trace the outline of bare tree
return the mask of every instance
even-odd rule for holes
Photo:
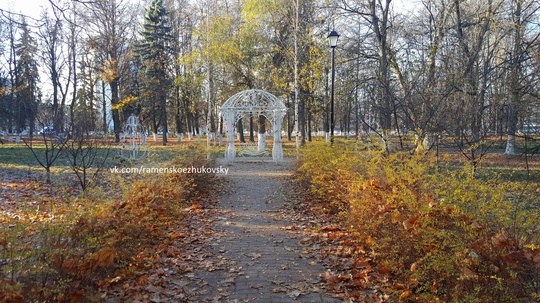
[[[66,46],[62,36],[64,35],[63,28],[64,25],[57,13],[52,16],[45,11],[42,18],[43,24],[39,29],[39,35],[43,48],[42,57],[52,88],[52,110],[54,115],[53,126],[56,131],[64,131],[65,113],[68,90],[71,80],[72,67],[69,63],[69,58],[65,48]]]
[[[40,144],[35,146],[32,138],[28,139],[23,139],[23,141],[29,149],[36,160],[40,166],[44,168],[46,172],[46,183],[49,184],[51,183],[51,169],[60,156],[62,155],[65,144],[65,142],[62,137],[57,137],[55,133],[42,132],[41,135],[43,145]]]
[[[526,101],[527,97],[532,91],[533,78],[529,67],[532,57],[535,48],[539,47],[540,43],[540,34],[538,31],[527,34],[527,27],[531,25],[533,21],[539,17],[540,7],[540,2],[533,0],[508,0],[509,19],[508,26],[509,33],[508,66],[508,100],[506,108],[506,112],[508,116],[507,133],[507,140],[505,154],[511,155],[515,154],[516,134],[518,127],[519,113],[526,109]]]
[[[180,142],[185,129],[190,129],[183,123],[188,123],[188,117],[187,113],[190,107],[185,107],[182,99],[184,95],[184,90],[189,88],[182,85],[182,80],[187,70],[186,64],[183,64],[183,57],[188,55],[190,50],[193,27],[193,17],[189,15],[190,10],[190,6],[187,0],[177,0],[171,6],[171,16],[172,34],[173,38],[171,47],[173,48],[172,57],[173,62],[174,90],[173,96],[174,100],[174,111],[175,130],[177,134],[177,140]]]
[[[111,153],[111,148],[105,144],[100,140],[87,135],[79,131],[80,135],[67,142],[64,149],[68,159],[71,170],[75,173],[79,184],[84,194],[87,188],[95,182],[98,177]]]
[[[87,25],[88,44],[99,53],[103,61],[101,62],[101,79],[108,84],[110,91],[110,95],[112,108],[112,117],[115,136],[115,141],[119,141],[119,137],[121,130],[121,122],[119,110],[115,109],[115,105],[119,104],[121,97],[120,95],[122,76],[125,70],[129,68],[129,47],[130,43],[134,38],[134,32],[133,27],[137,25],[135,7],[126,0],[98,0],[85,2],[84,16],[83,18]],[[105,111],[108,109],[104,108],[101,110]]]
[[[339,0],[335,2],[335,8],[339,10],[350,18],[354,18],[364,25],[368,32],[366,39],[373,43],[367,43],[363,42],[362,47],[366,47],[370,48],[370,52],[366,55],[376,67],[372,70],[374,74],[371,80],[373,81],[373,89],[371,97],[373,101],[373,107],[376,111],[378,122],[377,126],[372,125],[368,126],[374,131],[377,131],[386,144],[386,148],[390,149],[390,132],[393,128],[398,126],[395,119],[397,119],[397,106],[395,96],[395,90],[392,79],[391,70],[391,23],[392,11],[391,0],[370,0],[361,2],[346,0]]]

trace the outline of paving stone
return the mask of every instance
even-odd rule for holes
[[[208,249],[215,259],[228,260],[225,269],[209,271],[199,270],[195,273],[197,278],[207,283],[198,298],[191,298],[190,302],[253,302],[276,303],[307,302],[341,302],[323,291],[319,284],[320,275],[327,270],[312,259],[302,257],[301,253],[304,249],[300,243],[301,237],[285,229],[295,223],[286,221],[283,216],[279,216],[279,210],[286,202],[283,190],[292,190],[287,187],[287,178],[291,176],[292,168],[291,160],[280,165],[272,163],[257,161],[238,162],[229,167],[229,174],[224,177],[227,182],[227,193],[222,196],[216,207],[220,209],[220,215],[214,222],[214,229],[217,236],[208,243]]]

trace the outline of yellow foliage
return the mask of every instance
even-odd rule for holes
[[[102,68],[102,71],[100,75],[101,79],[106,82],[111,82],[117,80],[119,76],[118,71],[118,62],[115,60],[106,60]]]
[[[311,144],[303,150],[298,176],[310,184],[312,192],[336,214],[355,236],[357,242],[368,246],[368,256],[382,268],[391,271],[394,282],[404,286],[390,294],[394,299],[408,302],[434,302],[434,298],[448,302],[473,302],[468,299],[481,296],[487,301],[518,302],[531,297],[526,288],[539,281],[537,276],[527,286],[514,284],[515,280],[527,280],[531,267],[540,266],[534,263],[534,251],[524,246],[524,238],[518,240],[512,235],[530,232],[534,226],[522,220],[528,209],[519,210],[508,196],[517,190],[494,177],[489,181],[471,178],[468,167],[450,171],[442,170],[431,154],[413,155],[407,152],[386,153],[382,147],[369,140],[366,144],[358,143],[345,143],[338,141],[333,146],[323,143]]]
[[[133,103],[138,100],[138,98],[134,96],[130,96],[120,100],[120,102],[111,106],[112,110],[120,110],[124,108],[124,107]]]

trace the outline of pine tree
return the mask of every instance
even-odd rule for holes
[[[15,51],[18,58],[16,68],[16,99],[17,103],[15,120],[16,120],[17,131],[20,132],[29,125],[32,134],[34,130],[38,99],[38,93],[37,83],[39,79],[38,67],[35,58],[37,51],[36,41],[32,36],[24,18],[21,24],[21,35],[18,42],[15,46]]]
[[[168,11],[164,6],[162,0],[153,0],[146,12],[143,30],[141,33],[143,40],[137,49],[143,63],[142,97],[145,109],[150,111],[149,113],[152,120],[152,129],[156,134],[160,125],[163,132],[163,145],[166,145],[168,132],[166,103],[169,89],[172,83],[167,71],[169,63],[170,47],[170,43],[172,39],[171,32],[172,28],[169,25]]]

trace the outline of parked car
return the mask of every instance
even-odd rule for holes
[[[40,133],[38,134],[43,135],[48,137],[52,137],[56,135],[56,132],[55,132],[53,127],[51,126],[47,126],[38,132]]]

